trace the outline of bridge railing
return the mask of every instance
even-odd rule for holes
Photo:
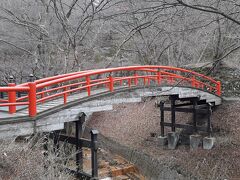
[[[130,66],[128,67],[122,67],[105,69],[89,70],[50,77],[18,85],[10,82],[9,87],[0,87],[0,92],[6,92],[8,95],[7,99],[0,99],[0,106],[7,106],[10,114],[14,114],[16,111],[16,106],[28,106],[29,116],[33,117],[37,115],[37,104],[44,103],[63,96],[63,104],[67,103],[69,94],[72,94],[81,92],[86,94],[87,96],[91,96],[93,90],[98,89],[113,92],[116,88],[138,86],[148,86],[152,84],[166,86],[183,86],[201,89],[220,96],[221,94],[221,83],[209,77],[190,70],[173,67],[163,66]],[[28,95],[22,97],[16,98],[16,92],[24,92]]]

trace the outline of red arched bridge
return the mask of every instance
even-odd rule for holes
[[[81,96],[76,95],[80,93],[85,93],[86,96],[91,96],[94,94],[102,92],[113,92],[119,89],[124,88],[130,89],[138,87],[159,86],[163,87],[166,86],[173,88],[174,87],[182,87],[193,88],[207,93],[217,97],[221,97],[221,83],[209,77],[190,70],[180,68],[165,66],[159,66],[148,65],[144,66],[136,66],[122,67],[103,69],[90,70],[54,76],[37,80],[17,85],[9,82],[8,87],[0,87],[0,91],[8,95],[4,98],[0,98],[0,107],[7,107],[10,117],[14,117],[18,116],[18,107],[25,107],[25,111],[27,112],[29,117],[33,117],[37,116],[40,110],[45,103],[58,99],[58,100],[62,98],[62,102],[58,101],[58,103],[67,105],[72,99],[69,97],[74,96],[81,100]],[[17,96],[18,92],[22,92],[27,95],[20,97]]]

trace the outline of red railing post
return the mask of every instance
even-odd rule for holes
[[[137,86],[138,84],[138,76],[137,78],[138,74],[136,73],[133,75],[135,76],[134,81],[134,85]]]
[[[144,85],[145,87],[146,83],[147,80],[145,76],[143,77]]]
[[[89,76],[86,76],[86,85],[89,86],[85,89],[87,89],[88,96],[92,95],[91,94],[91,89],[90,85],[89,87],[90,83],[91,80]]]
[[[67,102],[68,93],[65,92],[64,95],[64,104],[68,103]],[[64,91],[67,91],[69,89],[66,87],[65,86]]]
[[[151,83],[151,78],[149,77],[147,78],[148,82],[149,87]]]
[[[212,90],[213,90],[211,85],[210,84],[209,91],[212,92]]]
[[[221,82],[219,81],[217,81],[217,95],[220,96],[221,96]]]
[[[8,102],[11,103],[16,103],[16,91],[9,91],[8,94]],[[9,106],[9,113],[12,114],[16,113],[16,105],[13,105]],[[15,85],[15,83],[9,83],[8,86],[10,87],[14,87]]]
[[[195,82],[195,87],[198,88],[199,88],[199,83],[197,82]]]
[[[29,104],[29,109],[28,107],[29,112],[29,116],[32,117],[36,116],[37,114],[37,104],[36,89],[36,83],[34,82],[29,82],[28,84],[30,89],[29,90],[28,94]]]
[[[161,83],[161,74],[160,69],[157,73],[157,77],[158,85],[162,84]]]
[[[128,86],[130,89],[131,85],[131,80],[133,79],[129,78],[128,81]]]
[[[110,92],[113,92],[114,90],[114,81],[112,76],[110,72],[109,79],[109,88]]]
[[[171,74],[170,79],[170,84],[173,85],[174,83],[174,78]]]
[[[192,76],[191,81],[191,86],[194,87],[195,87],[196,83],[196,81],[195,76]]]

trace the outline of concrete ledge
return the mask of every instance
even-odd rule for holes
[[[175,132],[169,132],[167,136],[168,144],[168,149],[176,149],[177,144],[179,139],[179,133]]]
[[[190,135],[190,148],[191,150],[195,150],[202,146],[202,136],[200,135]]]
[[[203,149],[208,150],[212,149],[214,146],[215,141],[216,143],[216,138],[212,137],[207,137],[203,138]]]

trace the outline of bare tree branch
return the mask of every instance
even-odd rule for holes
[[[192,5],[185,3],[181,0],[177,0],[181,5],[197,10],[211,13],[218,14],[226,18],[239,25],[240,25],[240,21],[239,21],[236,19],[235,19],[227,14],[221,11],[220,10],[210,6],[194,5]]]
[[[36,56],[36,55],[29,51],[21,47],[19,47],[12,43],[2,39],[0,39],[0,42],[2,42],[12,46],[27,53],[30,55],[34,56],[35,58]]]

